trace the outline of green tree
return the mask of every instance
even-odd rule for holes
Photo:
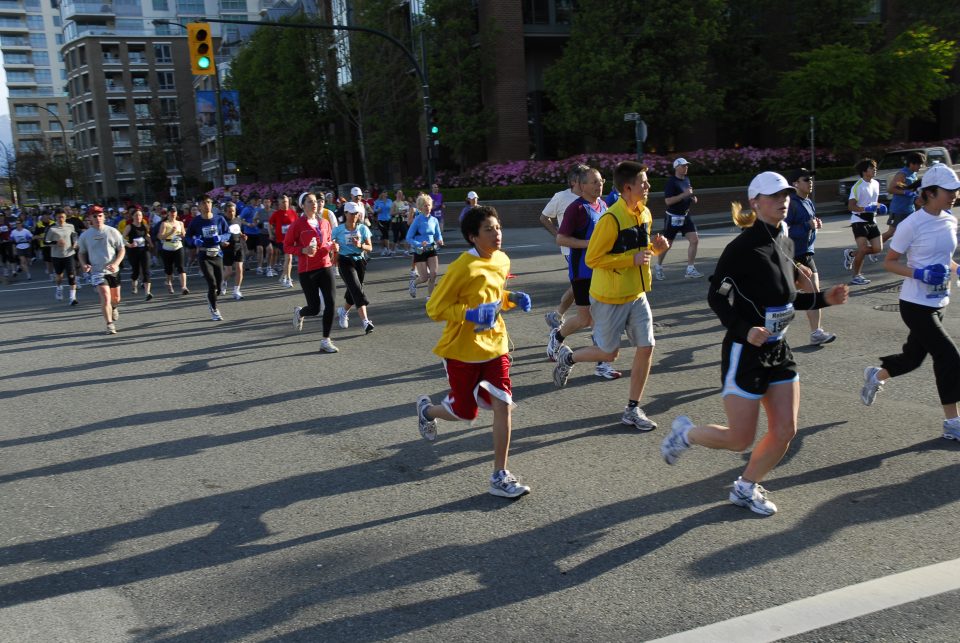
[[[239,90],[243,113],[242,136],[230,138],[227,142],[230,156],[236,159],[243,171],[259,180],[276,180],[288,174],[291,167],[303,174],[313,174],[330,164],[331,159],[324,153],[329,147],[318,144],[325,140],[324,128],[330,121],[330,115],[321,109],[321,99],[324,83],[325,52],[322,39],[315,30],[262,28],[257,30],[233,60],[226,83],[227,88]],[[306,18],[300,16],[289,20],[293,22],[305,22]]]
[[[544,82],[556,110],[547,120],[547,125],[564,135],[576,137],[586,130],[598,137],[613,137],[624,133],[623,113],[638,111],[649,124],[652,142],[668,149],[677,134],[688,129],[699,119],[717,108],[722,92],[712,88],[708,52],[720,36],[719,24],[726,3],[722,0],[627,0],[617,3],[600,0],[583,0],[574,18],[568,42],[558,62],[546,72]]]
[[[464,170],[469,162],[471,150],[482,146],[494,123],[492,111],[483,109],[480,81],[493,73],[492,61],[483,54],[489,50],[495,27],[491,25],[482,26],[477,36],[476,11],[465,11],[462,0],[426,0],[425,11],[431,20],[424,26],[427,43],[432,105],[437,111],[437,121],[441,128],[440,143],[452,152],[460,171]]]
[[[806,136],[809,116],[816,116],[818,137],[824,143],[839,150],[853,150],[868,142],[884,140],[890,136],[896,123],[902,118],[931,117],[929,107],[932,102],[948,95],[954,90],[947,81],[957,56],[957,42],[936,39],[934,29],[921,26],[903,32],[878,53],[871,53],[863,48],[843,45],[826,45],[809,52],[796,54],[800,67],[781,74],[774,97],[765,100],[763,106],[770,119],[784,132],[799,142]]]

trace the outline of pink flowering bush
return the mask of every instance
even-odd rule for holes
[[[241,200],[246,201],[252,193],[264,197],[276,197],[286,193],[295,202],[301,193],[310,189],[316,189],[316,185],[328,185],[329,181],[312,178],[301,178],[284,182],[239,184],[235,186],[219,187],[209,191],[210,196],[216,199],[220,198],[225,194],[231,194],[235,191],[239,193]]]

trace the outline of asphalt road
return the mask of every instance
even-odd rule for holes
[[[628,381],[602,381],[580,365],[563,391],[555,390],[543,351],[547,331],[543,319],[566,286],[561,260],[543,230],[506,229],[504,243],[518,278],[511,285],[533,295],[534,313],[509,312],[516,408],[510,466],[534,491],[516,502],[488,496],[485,485],[492,466],[489,414],[474,424],[442,423],[434,445],[421,441],[413,414],[416,395],[442,396],[446,389],[443,370],[431,350],[441,330],[407,294],[404,259],[374,259],[367,277],[375,332],[333,329],[340,354],[319,355],[320,320],[309,319],[297,335],[289,316],[303,296],[263,277],[249,277],[243,302],[223,302],[224,323],[209,321],[198,275],[187,298],[161,292],[150,304],[128,294],[115,336],[104,335],[89,287],[75,309],[57,302],[38,265],[34,281],[0,286],[0,636],[1,641],[636,641],[663,637],[741,617],[754,619],[731,635],[707,629],[687,640],[942,641],[957,640],[960,576],[947,567],[960,557],[960,445],[940,439],[940,414],[930,364],[887,385],[873,408],[860,405],[862,368],[899,349],[906,332],[896,313],[896,278],[868,263],[869,287],[856,288],[848,306],[826,310],[824,326],[840,338],[824,348],[806,346],[806,320],[797,319],[788,332],[802,373],[801,432],[781,465],[764,481],[781,513],[764,519],[727,503],[728,487],[744,466],[746,455],[693,448],[673,468],[663,464],[657,447],[673,417],[684,412],[698,421],[724,422],[718,390],[720,326],[705,304],[705,280],[682,279],[683,241],[668,257],[668,280],[656,283],[651,299],[658,330],[655,360],[643,406],[662,428],[642,435],[619,424]],[[821,276],[828,285],[841,279],[840,250],[851,238],[840,219],[829,221],[818,243]],[[708,275],[732,229],[706,231],[698,265]],[[924,588],[937,569],[946,580],[930,597],[912,593],[900,573],[912,572]],[[871,607],[877,595],[872,580],[894,597],[885,609]],[[826,594],[836,616],[802,602]],[[960,325],[948,309],[946,327],[960,338]],[[581,333],[568,340],[574,348],[589,341]],[[618,363],[626,372],[632,351],[625,350]],[[451,248],[441,259],[447,265],[462,248]]]

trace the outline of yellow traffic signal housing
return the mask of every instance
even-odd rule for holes
[[[187,24],[188,42],[192,74],[197,75],[214,75],[216,72],[213,48],[213,39],[209,23],[201,22]]]

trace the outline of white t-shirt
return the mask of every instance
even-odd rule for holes
[[[568,206],[575,201],[579,197],[568,188],[568,189],[555,193],[542,212],[543,215],[549,218],[557,220],[557,229],[562,222],[564,213]],[[569,256],[570,248],[561,245],[560,249],[563,256]]]
[[[941,286],[931,286],[913,278],[905,278],[901,290],[900,299],[921,305],[936,308],[945,307],[949,302],[949,296],[951,277],[949,268],[952,256],[957,246],[957,219],[946,211],[934,216],[921,208],[910,215],[896,227],[896,231],[890,242],[890,248],[898,253],[906,255],[907,266],[913,269],[920,268],[933,264],[941,264],[947,266],[948,280]]]
[[[31,241],[33,237],[32,233],[29,230],[25,229],[19,230],[15,229],[10,232],[10,238],[15,242],[17,250],[28,250],[31,246]]]
[[[879,184],[875,179],[871,179],[868,183],[861,178],[851,188],[849,199],[855,200],[861,208],[879,203]],[[862,218],[855,213],[851,213],[851,223],[868,223],[873,222]]]

